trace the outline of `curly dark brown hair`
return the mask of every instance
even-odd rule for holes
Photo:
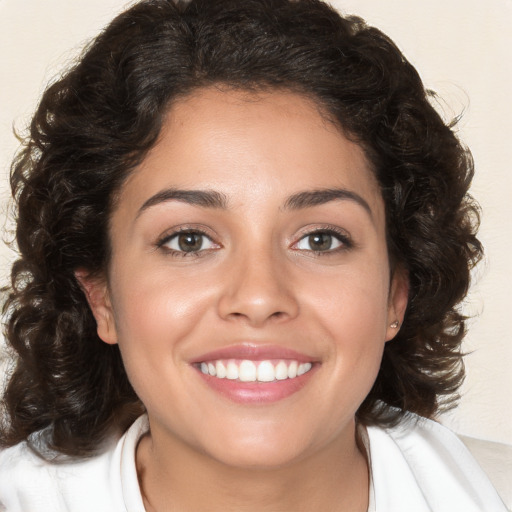
[[[363,424],[390,424],[409,411],[430,417],[451,404],[464,375],[460,345],[465,332],[465,319],[457,308],[467,292],[471,267],[481,258],[482,248],[475,236],[478,223],[478,208],[467,193],[474,172],[471,156],[435,110],[417,72],[386,35],[355,17],[343,17],[320,0],[193,0],[189,2],[166,0],[143,0],[116,18],[86,49],[76,65],[47,89],[32,120],[29,136],[12,166],[11,183],[17,214],[16,240],[19,252],[3,309],[6,320],[6,337],[16,362],[3,399],[4,421],[0,435],[1,445],[12,445],[49,426],[48,446],[65,454],[85,456],[94,452],[112,429],[124,429],[144,409],[127,378],[117,346],[106,345],[97,337],[95,321],[74,272],[81,268],[100,276],[109,264],[108,222],[119,188],[156,142],[168,104],[204,86],[219,85],[246,90],[290,90],[312,97],[346,134],[364,148],[377,176],[386,205],[388,247],[393,264],[409,272],[410,298],[404,322],[394,341],[386,344],[378,379],[356,415]]]

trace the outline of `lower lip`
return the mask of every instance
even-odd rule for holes
[[[315,364],[308,372],[298,377],[290,379],[278,380],[271,382],[243,382],[236,380],[232,380],[225,378],[221,379],[202,373],[198,368],[197,373],[211,389],[234,402],[244,404],[260,404],[276,402],[284,399],[294,394],[302,389],[316,371],[318,365]]]

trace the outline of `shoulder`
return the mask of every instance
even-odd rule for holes
[[[506,512],[505,507],[486,475],[465,446],[452,431],[433,421],[411,415],[395,427],[386,429],[375,427],[368,428],[372,472],[376,502],[380,501],[393,504],[376,509],[399,511],[407,509],[403,504],[416,511],[429,510],[452,512],[462,511],[467,512]]]
[[[58,485],[55,481],[53,467],[40,458],[28,447],[28,443],[24,442],[0,452],[0,510],[9,510],[38,509],[45,510],[46,506],[50,506],[57,510],[62,510],[58,503]]]
[[[100,455],[86,460],[68,460],[64,462],[50,462],[45,460],[32,451],[25,441],[0,453],[0,502],[6,511],[11,512],[25,511],[58,512],[66,510],[80,510],[78,505],[86,500],[90,510],[107,510],[110,498],[108,490],[110,460],[114,451],[110,448]]]
[[[512,445],[498,442],[494,442],[458,435],[458,436],[471,453],[488,476],[494,486],[509,509],[512,510]]]
[[[129,510],[141,510],[137,500],[140,496],[135,469],[135,446],[142,433],[139,419],[120,439],[114,439],[100,455],[86,459],[67,459],[63,462],[52,462],[39,457],[25,442],[0,452],[0,511],[13,512],[57,512],[73,510],[73,512],[113,512]],[[134,507],[126,508],[126,496],[131,494]],[[126,493],[123,487],[128,481],[131,487]]]

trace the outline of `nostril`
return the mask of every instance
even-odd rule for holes
[[[269,321],[278,321],[283,319],[290,315],[285,312],[281,311],[277,311],[268,315],[263,315],[260,319],[258,314],[247,314],[240,312],[232,312],[228,315],[232,320],[236,320],[243,319],[248,321],[251,323],[259,323],[266,320]]]

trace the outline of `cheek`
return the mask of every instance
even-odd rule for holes
[[[185,395],[182,384],[184,373],[189,370],[183,360],[183,354],[191,344],[191,333],[197,332],[197,326],[201,319],[208,316],[206,304],[211,304],[209,287],[198,287],[194,279],[177,278],[176,273],[146,265],[144,272],[132,271],[125,274],[117,273],[112,291],[115,320],[119,346],[128,377],[137,394],[147,408],[153,410],[159,407],[160,393],[172,394],[175,405],[179,402],[181,396]]]
[[[378,334],[383,337],[385,336],[387,318],[389,286],[387,274],[377,267],[373,268],[370,265],[360,272],[342,271],[325,276],[320,279],[316,276],[305,283],[302,295],[304,302],[322,319],[322,323],[330,328],[335,335],[348,336],[348,333],[362,339],[366,338],[370,340]]]
[[[141,350],[142,345],[146,351],[152,347],[158,348],[165,344],[167,349],[173,349],[198,323],[199,319],[208,315],[207,311],[214,300],[215,290],[213,284],[208,282],[204,276],[193,274],[189,272],[184,275],[179,271],[147,265],[139,265],[144,271],[136,270],[115,276],[115,282],[120,285],[113,290],[115,317],[121,349]]]
[[[327,340],[331,356],[329,360],[333,368],[333,378],[338,379],[343,386],[360,390],[364,396],[371,387],[379,369],[387,331],[388,281],[385,273],[371,271],[369,266],[366,273],[346,273],[335,278],[319,282],[314,286],[308,286],[309,293],[304,293],[304,299],[308,303],[305,309],[311,316],[307,323],[314,326],[316,330],[311,336]]]

